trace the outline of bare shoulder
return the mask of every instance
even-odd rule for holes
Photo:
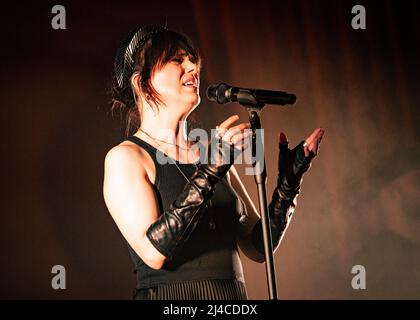
[[[133,145],[128,144],[125,142],[123,142],[115,146],[108,151],[105,157],[105,170],[110,169],[117,167],[124,167],[128,169],[142,169],[143,159],[144,156],[141,148],[137,148]]]
[[[155,175],[155,170],[153,161],[147,151],[128,141],[124,141],[109,150],[105,157],[105,177],[112,172],[120,172],[123,170],[137,176],[146,176],[150,182],[154,183]]]

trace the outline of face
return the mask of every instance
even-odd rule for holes
[[[183,51],[179,51],[177,55],[159,69],[156,69],[152,77],[152,85],[159,94],[165,105],[169,107],[174,106],[178,110],[182,112],[187,112],[196,107],[200,103],[199,86],[200,67],[193,58],[189,56]]]

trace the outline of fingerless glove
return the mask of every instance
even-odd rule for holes
[[[279,172],[277,181],[277,185],[273,193],[271,202],[268,207],[270,222],[273,252],[275,251],[285,231],[289,225],[297,203],[297,197],[300,191],[303,174],[309,169],[313,155],[305,156],[303,147],[304,141],[303,141],[292,150],[288,149],[288,144],[279,144],[280,151],[278,164]],[[264,247],[262,233],[262,224],[260,218],[253,228],[252,235],[252,240],[255,248],[264,255]]]

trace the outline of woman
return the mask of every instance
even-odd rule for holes
[[[137,284],[133,299],[248,299],[242,269],[238,253],[238,244],[248,257],[260,263],[264,260],[259,216],[239,177],[232,164],[248,134],[250,123],[233,124],[240,118],[236,115],[230,117],[219,125],[211,147],[203,159],[198,142],[187,139],[186,122],[189,115],[199,104],[200,57],[197,50],[186,36],[159,26],[146,26],[130,34],[117,53],[115,63],[115,87],[114,106],[128,108],[128,126],[127,139],[109,151],[105,159],[104,198],[109,211],[127,242],[137,277]],[[309,168],[311,160],[316,154],[324,130],[317,128],[311,136],[291,151],[288,147],[286,136],[281,133],[278,185],[269,206],[273,243],[273,248],[277,247],[293,213],[303,173]],[[239,214],[248,216],[247,222],[239,223]],[[226,149],[231,152],[227,162],[224,157]],[[164,158],[170,163],[161,163]]]

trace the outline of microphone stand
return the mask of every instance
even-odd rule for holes
[[[269,290],[269,300],[278,300],[277,295],[275,271],[275,267],[273,258],[272,237],[271,235],[270,220],[268,213],[266,189],[267,176],[266,174],[264,150],[263,150],[262,161],[253,161],[252,165],[254,170],[254,178],[257,185],[258,192],[259,206],[261,218],[266,268],[266,273]],[[255,157],[256,151],[256,143],[259,143],[264,146],[261,135],[256,135],[255,133],[257,129],[261,129],[260,114],[264,104],[257,101],[251,91],[245,90],[241,90],[237,96],[237,102],[246,107],[248,111],[251,127],[254,134],[252,136],[252,157]]]

